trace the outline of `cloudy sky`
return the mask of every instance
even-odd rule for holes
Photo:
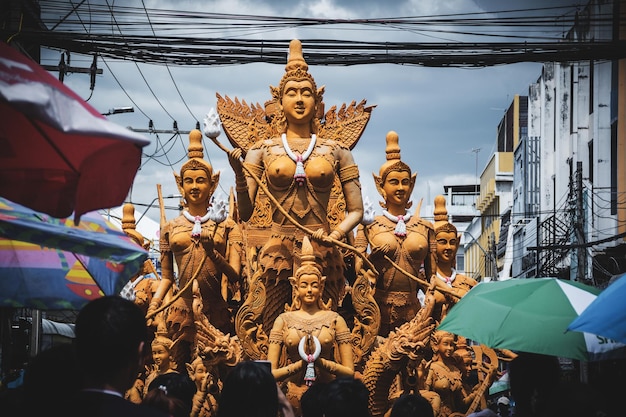
[[[449,68],[432,68],[386,64],[347,66],[309,66],[318,86],[325,85],[325,108],[365,98],[370,105],[376,105],[368,127],[353,152],[360,169],[363,192],[374,204],[379,200],[372,177],[384,161],[385,134],[392,129],[399,134],[403,160],[419,173],[412,199],[431,203],[436,194],[443,193],[443,184],[473,184],[494,151],[497,125],[515,95],[527,95],[528,85],[538,79],[542,65],[535,63],[523,63],[477,69]],[[139,64],[102,59],[97,62],[103,73],[97,77],[95,89],[90,97],[88,74],[67,75],[64,82],[103,114],[113,107],[135,106],[135,113],[108,116],[117,124],[146,130],[150,119],[156,129],[171,129],[175,120],[180,130],[191,130],[216,103],[216,93],[245,100],[249,103],[263,103],[270,98],[269,85],[278,85],[285,65],[261,64],[209,67]],[[464,13],[488,13],[483,16],[498,16],[498,12],[523,9],[523,15],[530,15],[532,7],[569,6],[561,9],[543,9],[534,13],[556,16],[549,37],[570,29],[559,24],[559,16],[572,15],[578,3],[566,0],[528,1],[521,2],[490,0],[394,0],[390,1],[350,0],[271,1],[265,0],[173,1],[131,0],[116,4],[159,9],[268,16],[355,19],[394,17],[436,16]],[[336,39],[419,42],[451,42],[472,40],[467,36],[434,31],[412,31],[363,27],[329,25],[324,27],[274,29],[270,31],[235,31],[227,28],[193,35],[254,39]],[[164,195],[178,194],[172,171],[178,171],[185,159],[187,137],[168,134],[145,134],[153,142],[143,152],[154,157],[144,159],[128,198],[142,213],[156,196],[156,184],[162,184]],[[224,153],[210,142],[205,142],[205,156],[221,174],[221,184],[216,193],[224,199],[234,182],[233,175]],[[57,65],[60,51],[43,51],[42,64]],[[77,9],[78,16],[88,26],[89,6],[96,1],[87,1]],[[92,63],[90,57],[73,55],[71,65],[87,67]],[[111,34],[131,29],[111,25]],[[158,221],[156,205],[146,215]],[[157,35],[168,35],[167,30],[160,27],[154,29]],[[174,206],[177,200],[168,199],[165,205]],[[108,0],[109,6],[115,11],[116,1]],[[168,218],[174,217],[177,212],[168,211]],[[482,43],[493,40],[474,38]],[[289,46],[285,45],[285,63]]]

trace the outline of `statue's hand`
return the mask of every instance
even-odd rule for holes
[[[323,242],[325,241],[326,233],[324,229],[322,228],[320,228],[313,232],[313,233],[311,236],[312,239],[317,241],[319,242]]]
[[[228,156],[229,162],[231,166],[237,175],[243,175],[243,169],[242,160],[243,150],[240,148],[234,148],[228,152]]]
[[[200,237],[200,241],[203,246],[205,250],[208,254],[212,254],[212,253],[214,249],[213,235],[210,230],[202,229]]]
[[[146,316],[150,317],[147,321],[147,326],[150,327],[154,325],[152,324],[155,324],[154,318],[155,320],[155,311],[159,308],[161,304],[161,300],[155,300],[153,299],[149,304]]]

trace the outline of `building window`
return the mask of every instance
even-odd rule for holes
[[[456,269],[460,271],[464,271],[465,269],[464,260],[465,262],[464,255],[465,254],[457,254],[456,259]]]

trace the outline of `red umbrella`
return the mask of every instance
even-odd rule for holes
[[[78,221],[81,214],[99,209],[120,206],[124,200],[140,165],[142,148],[150,143],[143,136],[110,122],[81,98],[36,63],[4,43],[0,43],[0,196],[46,214],[59,218],[68,217],[73,213]]]

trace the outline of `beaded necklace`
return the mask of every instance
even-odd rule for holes
[[[296,164],[296,170],[294,174],[294,178],[300,187],[302,184],[303,186],[306,176],[303,165],[303,162],[306,161],[311,154],[314,148],[316,141],[316,135],[312,134],[310,142],[308,147],[303,154],[298,153],[294,153],[289,146],[285,132],[281,136],[283,146],[287,154]]]
[[[210,213],[207,209],[207,213],[203,216],[192,216],[187,210],[183,210],[183,214],[186,219],[194,223],[191,233],[192,238],[199,238],[201,234],[201,225],[206,222],[209,218]]]
[[[456,271],[453,267],[452,269],[452,273],[450,277],[446,277],[442,276],[439,272],[436,272],[437,277],[439,278],[451,287],[452,286],[452,282],[455,280],[457,272]]]
[[[406,211],[405,215],[401,215],[395,216],[391,214],[387,210],[383,210],[383,215],[388,219],[397,224],[394,231],[395,236],[404,237],[406,236],[406,224],[405,222],[409,221],[412,215],[409,211]]]

